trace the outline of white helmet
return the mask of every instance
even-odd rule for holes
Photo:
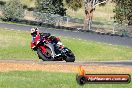
[[[31,28],[31,35],[32,35],[36,34],[36,36],[39,30],[38,28]]]

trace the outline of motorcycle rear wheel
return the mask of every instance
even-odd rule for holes
[[[44,61],[54,61],[54,59],[51,55],[51,50],[48,48],[46,48],[47,51],[44,55],[41,50],[41,49],[38,48],[37,51],[38,56]]]

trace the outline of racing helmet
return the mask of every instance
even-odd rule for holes
[[[37,28],[32,28],[31,31],[31,35],[37,35],[39,31],[39,29]]]

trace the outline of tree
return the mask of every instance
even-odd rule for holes
[[[116,5],[114,10],[115,16],[114,17],[117,22],[121,24],[127,24],[132,25],[132,0],[113,0]]]
[[[80,8],[81,8],[83,4],[83,0],[66,0],[66,2],[67,6],[75,11],[76,11]]]
[[[54,14],[58,14],[62,16],[66,15],[66,9],[65,9],[63,4],[63,0],[36,0],[36,10],[37,12],[46,13]]]
[[[9,20],[11,19],[22,18],[24,17],[24,11],[23,6],[20,1],[21,0],[11,0],[9,1],[5,4],[2,12],[3,12],[3,18]]]
[[[7,2],[1,1],[0,0],[0,5],[5,5],[6,3]]]
[[[92,22],[91,24],[92,20],[93,14],[94,11],[96,6],[102,4],[106,3],[107,0],[66,0],[67,5],[71,8],[76,11],[77,10],[82,7],[83,3],[84,4],[84,8],[85,8],[84,12],[85,12],[84,24],[84,28],[82,29],[86,30],[89,29],[87,30],[91,30],[91,26]]]
[[[86,30],[89,29],[87,30],[91,30],[92,19],[93,17],[93,13],[97,5],[104,6],[108,0],[84,0],[85,14],[84,24],[84,28],[82,29]]]

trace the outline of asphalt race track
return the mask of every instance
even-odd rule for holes
[[[40,32],[47,32],[52,34],[53,35],[58,36],[62,36],[75,38],[85,40],[87,40],[100,42],[116,45],[120,45],[132,47],[132,38],[124,37],[117,36],[103,35],[94,33],[86,32],[73,31],[63,30],[59,29],[61,30],[55,30],[48,28],[46,29],[41,27],[40,30]],[[30,31],[30,28],[31,30],[32,26],[27,26],[14,24],[0,23],[0,28],[6,28],[10,29],[19,30]]]
[[[37,61],[37,64],[52,64],[67,65],[76,65],[74,66],[78,65],[82,65],[85,66],[90,65],[88,66],[93,65],[99,65],[100,67],[100,65],[115,66],[127,66],[132,67],[132,60],[130,61],[89,61],[91,62],[86,61],[82,61],[68,62],[67,63],[64,61]],[[26,64],[31,63],[35,63],[35,60],[0,60],[0,63],[4,62],[13,63],[28,63]]]

